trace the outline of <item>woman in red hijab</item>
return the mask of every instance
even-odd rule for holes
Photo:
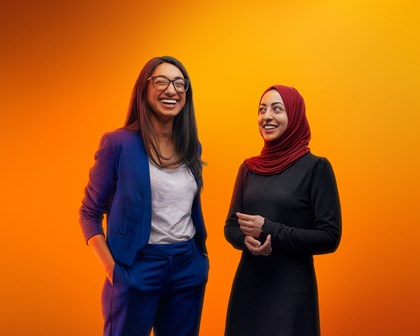
[[[313,155],[309,150],[310,130],[306,116],[304,100],[296,89],[281,85],[275,85],[267,89],[261,97],[258,113],[258,125],[260,133],[264,140],[264,146],[259,156],[249,158],[240,166],[225,227],[225,238],[235,248],[243,251],[232,287],[227,316],[225,336],[320,336],[317,286],[312,255],[335,252],[341,239],[341,215],[339,198],[333,170],[327,159]]]

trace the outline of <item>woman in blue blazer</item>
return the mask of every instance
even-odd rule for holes
[[[102,296],[102,309],[104,320],[104,335],[150,335],[152,328],[156,336],[198,335],[203,301],[209,266],[205,247],[206,233],[201,207],[202,170],[201,149],[198,139],[190,79],[184,66],[175,58],[167,56],[152,58],[143,68],[134,86],[125,127],[103,135],[93,163],[80,212],[80,222],[85,240],[99,259],[106,273]],[[101,223],[106,214],[106,235]]]

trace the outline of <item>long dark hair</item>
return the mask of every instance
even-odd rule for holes
[[[186,93],[186,98],[185,105],[181,111],[174,119],[172,136],[179,159],[175,164],[184,164],[189,167],[198,182],[199,188],[203,186],[202,173],[202,167],[204,163],[201,159],[201,150],[199,142],[193,100],[193,92],[191,82],[187,72],[182,63],[172,56],[153,57],[147,62],[141,71],[133,89],[126,121],[124,125],[125,129],[139,133],[143,140],[147,154],[154,164],[164,168],[165,164],[162,161],[162,156],[159,149],[156,132],[151,122],[150,116],[152,112],[147,100],[147,90],[148,80],[152,75],[157,66],[163,63],[168,63],[177,67],[182,73],[184,77],[190,81],[189,87]]]

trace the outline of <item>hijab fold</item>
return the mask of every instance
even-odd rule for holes
[[[284,171],[304,155],[310,152],[309,143],[311,135],[308,121],[306,117],[305,104],[303,98],[295,88],[282,85],[274,85],[265,90],[261,97],[260,102],[265,94],[269,91],[274,89],[279,92],[283,100],[288,119],[288,126],[282,135],[278,138],[271,141],[265,141],[264,146],[261,151],[260,155],[246,159],[245,162],[250,170],[259,175],[273,175]]]

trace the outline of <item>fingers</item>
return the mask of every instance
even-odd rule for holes
[[[271,235],[268,235],[265,242],[264,243],[260,248],[261,248],[261,254],[265,256],[267,256],[272,253],[271,239]]]
[[[271,247],[271,235],[269,234],[266,239],[264,243],[264,244],[260,247],[263,248]]]
[[[256,247],[247,241],[245,241],[245,245],[246,247],[252,254],[257,256],[261,254],[260,253],[257,247]]]
[[[249,244],[251,247],[255,248],[259,248],[261,246],[261,242],[253,237],[248,235],[245,238],[245,244]]]
[[[246,236],[244,241],[245,245],[252,254],[257,255],[261,255],[266,256],[270,255],[272,251],[271,240],[271,235],[268,235],[266,241],[262,245],[260,241],[259,241],[251,236]]]
[[[246,215],[247,216],[246,218],[241,216],[242,217],[238,217],[238,222],[239,224],[244,226],[251,227],[254,225],[254,221],[253,218],[247,215]]]
[[[258,237],[261,233],[261,228],[264,222],[264,218],[258,215],[252,215],[244,214],[239,212],[235,212],[238,218],[238,223],[240,226],[241,231],[246,235],[250,235],[256,237]]]
[[[241,223],[246,224],[254,224],[259,222],[262,217],[258,215],[251,215],[245,214],[238,212],[236,212],[236,216],[238,217],[238,221],[241,225]]]
[[[254,217],[253,215],[243,214],[245,213],[236,212],[236,217],[237,215],[238,219],[245,220],[245,221],[250,220]]]
[[[245,245],[250,252],[255,255],[258,256],[258,255],[267,256],[271,254],[272,250],[271,246],[264,249],[261,249],[261,247],[256,247],[248,242],[245,242]]]
[[[262,220],[260,219],[264,220],[265,219],[261,216],[259,215],[251,215],[238,212],[235,213],[239,220],[250,222],[257,221]]]
[[[260,229],[250,228],[244,226],[240,226],[240,230],[247,236],[252,236],[256,238],[257,238],[261,235],[261,231]]]
[[[245,235],[254,236],[254,229],[243,225],[240,225],[240,228],[241,230]]]

